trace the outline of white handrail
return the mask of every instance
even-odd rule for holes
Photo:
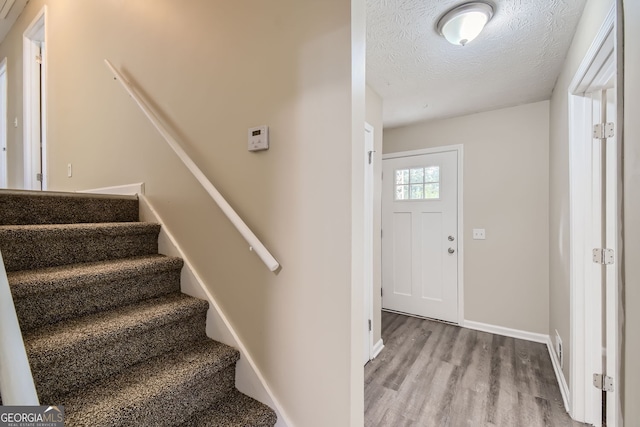
[[[223,212],[250,245],[250,250],[255,251],[260,258],[271,271],[275,271],[281,266],[240,217],[203,173],[185,152],[180,145],[169,133],[158,118],[151,109],[137,93],[123,75],[105,58],[105,63],[112,72],[115,79],[119,80],[123,87],[134,100],[153,125],[198,181],[218,205]]]
[[[38,398],[15,309],[1,253],[0,254],[0,390],[3,405],[24,406],[39,406]]]

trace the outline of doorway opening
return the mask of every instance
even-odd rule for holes
[[[23,34],[23,86],[24,108],[23,112],[24,176],[24,188],[32,190],[46,190],[47,186],[46,101],[46,68],[47,64],[46,55],[46,5],[35,18]]]
[[[373,349],[373,269],[374,265],[373,242],[373,235],[374,231],[373,220],[374,198],[374,175],[373,171],[374,165],[374,128],[365,122],[364,168],[364,278],[364,360],[365,364],[371,360],[374,356]]]

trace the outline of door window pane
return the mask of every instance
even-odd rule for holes
[[[395,183],[398,184],[408,184],[409,182],[409,172],[408,168],[403,170],[396,170],[396,174]]]
[[[394,200],[424,200],[439,199],[440,173],[440,166],[425,167],[401,169],[395,170]]]

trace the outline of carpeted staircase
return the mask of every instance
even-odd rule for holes
[[[205,333],[205,321],[209,303],[180,293],[181,259],[159,255],[157,241],[160,225],[138,222],[138,201],[136,197],[123,197],[17,191],[0,191],[0,246],[40,401],[44,405],[65,405],[66,426],[212,426],[273,427],[277,417],[270,408],[238,392],[235,386],[235,365],[240,356],[237,350],[208,338]]]

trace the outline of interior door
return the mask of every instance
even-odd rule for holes
[[[458,260],[457,209],[458,191],[457,150],[436,153],[394,158],[388,158],[383,161],[382,266],[383,309],[458,323]]]

